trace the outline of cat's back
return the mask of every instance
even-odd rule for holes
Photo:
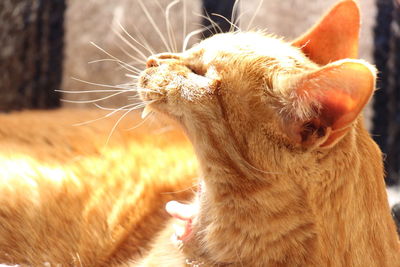
[[[0,263],[19,264],[24,263],[35,266],[41,266],[45,261],[53,264],[89,266],[114,263],[136,254],[140,253],[137,244],[146,244],[154,233],[161,228],[166,216],[163,207],[166,201],[177,198],[186,199],[191,195],[191,190],[184,190],[180,193],[168,193],[191,187],[197,166],[192,150],[186,139],[179,130],[166,126],[161,122],[146,123],[134,130],[126,130],[141,122],[140,115],[134,112],[116,128],[106,146],[107,139],[118,117],[80,126],[71,126],[76,123],[98,119],[108,114],[97,110],[77,110],[31,111],[0,115],[0,226]],[[154,216],[149,220],[145,219],[150,215]]]

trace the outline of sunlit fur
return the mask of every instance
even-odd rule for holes
[[[211,37],[184,53],[155,55],[148,59],[148,67],[140,79],[140,86],[157,92],[142,92],[142,99],[156,101],[149,105],[155,111],[165,114],[179,122],[192,142],[200,164],[203,185],[199,198],[199,209],[193,223],[193,236],[179,249],[171,244],[170,238],[174,228],[167,228],[154,244],[154,248],[140,266],[185,266],[185,260],[193,260],[206,266],[400,266],[400,246],[388,206],[384,184],[381,152],[365,130],[361,116],[340,127],[339,135],[324,130],[309,144],[291,136],[291,127],[307,127],[298,123],[322,116],[325,108],[319,98],[330,86],[334,90],[360,70],[364,78],[353,82],[363,83],[360,93],[368,99],[374,89],[375,69],[362,60],[345,60],[330,64],[339,66],[336,78],[328,84],[316,79],[314,89],[319,92],[307,94],[303,100],[296,89],[301,78],[324,68],[310,61],[298,47],[261,33],[228,33]],[[346,85],[344,94],[359,88],[359,84]],[[330,112],[329,117],[341,116],[341,110]],[[318,139],[331,140],[326,148]],[[355,64],[356,68],[345,68],[346,64]]]
[[[186,260],[206,266],[399,266],[399,242],[391,219],[384,189],[381,153],[364,128],[361,117],[357,117],[329,146],[320,147],[331,132],[321,132],[309,143],[295,138],[301,122],[320,115],[320,103],[311,98],[299,98],[294,89],[305,75],[322,68],[306,57],[300,50],[283,41],[261,33],[230,33],[216,36],[183,53],[154,55],[148,61],[148,67],[140,76],[140,93],[150,108],[175,120],[191,139],[197,158],[182,133],[161,123],[140,125],[140,130],[124,131],[139,122],[138,114],[132,112],[122,120],[72,127],[76,122],[95,120],[106,114],[97,111],[71,110],[48,112],[22,112],[0,116],[0,167],[1,171],[0,206],[0,263],[34,266],[154,266],[186,266]],[[199,211],[193,223],[193,235],[180,249],[170,240],[175,231],[171,226],[164,227],[168,219],[162,207],[169,200],[189,200],[195,187],[193,178],[199,174],[203,182],[199,195]],[[375,79],[374,67],[360,60],[345,60],[365,67],[371,80]],[[128,71],[138,75],[137,69],[110,55],[108,56]],[[115,128],[110,142],[105,146],[108,135]],[[113,86],[118,90],[125,90],[127,86]],[[200,164],[200,173],[196,173],[198,160]],[[324,60],[329,60],[331,55],[325,55]]]
[[[105,143],[110,130],[115,123],[115,119],[75,127],[71,124],[101,117],[105,113],[95,110],[68,110],[52,111],[23,112],[0,115],[0,258],[0,264],[25,264],[29,266],[44,266],[46,262],[54,266],[116,266],[141,254],[156,231],[160,229],[167,218],[164,208],[165,203],[169,200],[177,198],[184,200],[190,198],[195,187],[193,182],[196,175],[197,164],[191,148],[183,135],[169,124],[155,123],[143,125],[135,131],[126,130],[141,121],[139,114],[132,114],[120,124],[106,147]]]

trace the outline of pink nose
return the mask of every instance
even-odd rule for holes
[[[149,57],[146,63],[147,68],[153,67],[157,67],[161,65],[163,61],[172,60],[179,60],[180,58],[179,54],[167,53],[163,53],[159,54],[153,55]]]
[[[147,60],[146,65],[147,68],[153,67],[157,67],[161,64],[159,64],[159,60],[156,57],[152,56]]]

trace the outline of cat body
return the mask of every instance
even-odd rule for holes
[[[376,70],[363,60],[347,59],[356,57],[359,25],[358,7],[354,1],[342,1],[337,4],[317,25],[302,37],[290,44],[261,33],[241,32],[216,35],[180,54],[161,54],[150,57],[138,85],[152,90],[141,94],[144,100],[154,102],[148,107],[175,119],[183,127],[193,145],[200,164],[202,185],[198,197],[195,214],[190,222],[191,233],[174,246],[169,238],[175,231],[169,226],[154,243],[154,248],[139,266],[286,266],[400,266],[400,244],[388,205],[384,182],[381,152],[365,129],[360,113],[374,90]]]
[[[382,166],[370,164],[366,167],[361,158],[367,157],[369,162],[380,162],[381,157],[378,149],[374,143],[369,142],[369,136],[360,120],[353,131],[345,137],[335,151],[325,154],[311,154],[304,160],[307,166],[318,165],[319,169],[308,168],[301,169],[291,166],[297,166],[296,158],[279,158],[272,152],[267,156],[280,162],[277,167],[288,166],[288,174],[281,178],[279,174],[269,176],[268,182],[255,183],[247,180],[243,174],[229,177],[233,180],[230,184],[205,182],[205,191],[200,197],[199,217],[193,229],[195,241],[192,245],[190,239],[182,248],[170,242],[175,230],[171,225],[158,237],[150,254],[140,266],[186,266],[187,260],[207,266],[400,266],[399,255],[399,243],[390,214],[385,191],[375,189],[384,187],[382,176]],[[326,166],[335,166],[335,171],[327,176]],[[300,178],[306,175],[309,181]],[[359,141],[354,143],[357,134]]]
[[[163,223],[169,218],[163,207],[167,201],[178,198],[182,201],[190,199],[197,171],[197,163],[190,145],[182,133],[168,123],[156,122],[141,125],[138,131],[126,130],[141,122],[140,114],[132,112],[128,118],[115,130],[109,143],[105,145],[111,129],[115,123],[115,119],[106,119],[88,124],[74,127],[75,123],[89,121],[103,117],[108,113],[97,110],[73,109],[65,109],[53,111],[27,111],[8,114],[0,114],[0,193],[0,264],[26,266],[57,266],[120,266],[134,257],[143,254],[153,236],[163,228]]]
[[[142,100],[153,102],[147,107],[174,120],[183,130],[193,145],[194,151],[179,130],[165,131],[164,124],[144,125],[134,131],[123,131],[140,120],[137,113],[121,125],[104,148],[104,143],[115,121],[72,128],[70,124],[102,117],[99,111],[68,110],[51,112],[26,112],[0,116],[1,156],[2,181],[0,199],[0,263],[34,266],[52,265],[73,266],[379,266],[400,266],[400,247],[394,224],[391,218],[384,185],[381,152],[365,130],[360,112],[373,93],[376,72],[373,66],[361,60],[351,59],[356,57],[359,25],[358,7],[353,1],[345,0],[337,4],[313,29],[291,43],[257,32],[219,34],[182,53],[164,53],[150,57],[139,81]],[[183,201],[191,198],[194,179],[199,161],[200,186],[193,204],[194,215],[183,222],[190,221],[187,237],[178,236],[172,224],[183,221],[169,218],[163,207],[171,199]],[[175,235],[179,241],[170,240]],[[22,124],[24,131],[17,131]]]

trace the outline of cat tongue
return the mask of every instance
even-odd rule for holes
[[[192,232],[192,220],[196,214],[196,210],[195,205],[183,204],[176,201],[171,201],[167,203],[166,207],[166,211],[173,217],[177,219],[178,219],[184,223],[184,226],[174,225],[175,231],[175,236],[176,236],[178,240],[185,241],[189,239]]]
[[[182,220],[186,221],[190,220],[195,216],[196,212],[194,205],[187,204],[183,204],[176,201],[171,201],[166,204],[166,211],[173,217]]]

